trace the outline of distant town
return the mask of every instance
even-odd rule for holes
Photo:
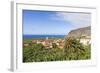
[[[64,47],[64,39],[59,39],[61,38],[57,39],[50,39],[47,37],[44,39],[34,39],[30,42],[32,43],[28,42],[30,43],[24,42],[24,46],[29,46],[31,44],[42,44],[44,47],[45,48],[49,49],[47,48],[53,48],[53,44],[54,44],[58,47],[57,48],[63,49]]]
[[[31,44],[41,44],[45,47],[44,48],[48,49],[49,48],[53,48],[53,44],[55,44],[57,48],[63,49],[65,44],[64,45],[65,41],[65,40],[61,38],[57,39],[50,39],[47,37],[44,39],[32,39],[32,41],[28,43],[29,42],[24,42],[24,46],[31,46]],[[80,44],[81,43],[84,45],[92,44],[91,43],[90,37],[87,37],[83,38],[83,37],[79,39],[76,40],[80,40]]]

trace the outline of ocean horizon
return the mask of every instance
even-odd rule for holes
[[[64,38],[66,36],[64,35],[45,35],[41,34],[43,35],[23,35],[23,38],[27,39],[36,38],[48,38],[46,37],[51,38]]]

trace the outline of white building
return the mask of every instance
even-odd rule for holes
[[[90,38],[81,38],[80,40],[80,44],[81,43],[85,45],[91,44],[91,42]]]

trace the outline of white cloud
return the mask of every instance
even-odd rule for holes
[[[56,17],[52,17],[53,20],[60,20],[61,21],[62,20],[66,22],[70,22],[72,25],[73,26],[75,27],[73,28],[78,28],[90,26],[91,24],[91,14],[89,13],[78,13],[66,12],[67,13],[63,12],[64,13],[60,12],[57,12],[55,16]]]

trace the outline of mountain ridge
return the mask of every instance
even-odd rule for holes
[[[91,36],[91,26],[87,26],[89,27],[85,27],[76,29],[70,31],[66,37],[67,39],[67,37],[71,37],[78,38],[83,36],[88,37],[90,38]]]

